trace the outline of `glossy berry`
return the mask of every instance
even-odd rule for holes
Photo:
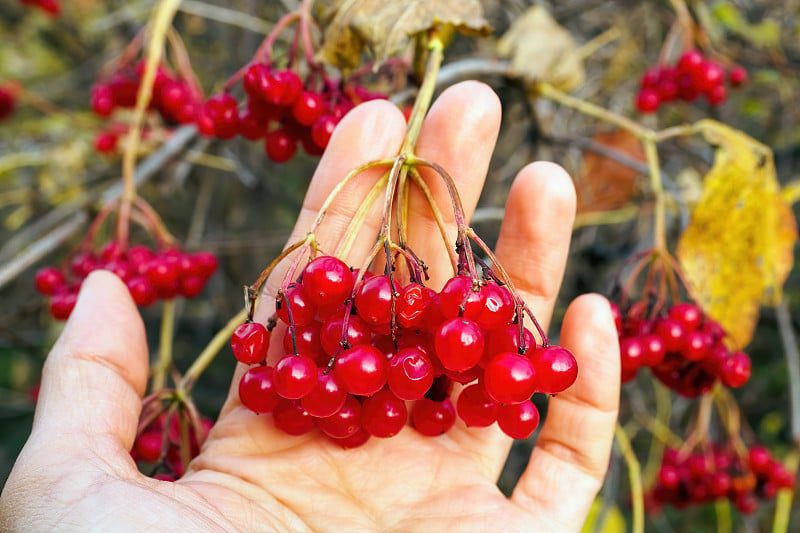
[[[476,291],[473,290],[473,280],[468,276],[456,276],[447,281],[439,294],[439,307],[442,314],[445,318],[455,318],[460,316],[472,319],[474,320],[484,309],[486,298],[484,291],[480,289]]]
[[[454,425],[456,418],[456,412],[451,400],[447,397],[442,401],[435,401],[425,398],[414,403],[411,414],[412,424],[415,430],[420,433],[427,436],[437,436],[445,433]]]
[[[290,400],[281,398],[272,412],[273,416],[273,421],[276,427],[285,433],[297,436],[307,433],[314,429],[315,423],[313,418],[302,406],[299,400]]]
[[[454,318],[444,322],[437,331],[434,338],[434,346],[436,354],[443,366],[447,369],[458,372],[468,370],[477,364],[483,355],[484,345],[484,336],[480,327],[473,321],[467,318]]]
[[[387,438],[394,436],[402,430],[408,417],[407,409],[404,401],[398,398],[388,389],[383,389],[365,400],[362,405],[362,428],[374,437]]]
[[[273,379],[273,368],[269,366],[261,365],[250,368],[241,378],[238,387],[239,397],[242,404],[250,410],[256,413],[267,413],[272,411],[277,405],[280,399],[275,390]]]
[[[231,340],[231,345],[234,355],[238,361],[250,365],[260,363],[266,358],[270,335],[264,325],[256,322],[246,322],[241,324],[234,330]]]
[[[331,415],[317,420],[317,426],[322,432],[330,437],[337,439],[343,439],[355,434],[361,429],[361,419],[362,407],[358,400],[353,396],[347,395],[343,403],[341,408]]]
[[[657,111],[661,103],[658,91],[651,89],[642,89],[637,96],[636,105],[637,109],[640,113],[647,114]]]
[[[507,435],[516,439],[524,439],[529,437],[538,426],[540,418],[539,412],[531,401],[527,401],[517,404],[502,405],[497,408],[497,423],[501,430]]]
[[[528,400],[536,389],[537,377],[533,364],[529,358],[512,352],[504,352],[494,356],[485,369],[483,380],[486,391],[495,401],[501,404],[515,404]]]
[[[537,349],[532,356],[537,382],[536,391],[548,394],[558,394],[568,389],[576,381],[578,374],[578,364],[572,353],[563,347],[555,345]]]
[[[340,353],[335,362],[334,371],[337,379],[347,392],[357,395],[368,396],[376,393],[386,384],[388,375],[388,363],[384,355],[376,348],[368,344],[355,346]]]
[[[319,306],[328,306],[342,304],[350,295],[353,288],[354,279],[350,268],[338,258],[330,256],[320,256],[309,262],[304,269],[302,277],[305,290],[311,300]]]
[[[340,410],[344,404],[347,397],[347,393],[339,384],[335,377],[334,373],[325,368],[319,368],[317,374],[317,380],[312,390],[302,397],[301,404],[305,410],[315,417],[327,417],[332,415]]]
[[[399,289],[395,284],[393,289],[388,276],[384,275],[380,275],[363,280],[356,290],[355,297],[355,303],[358,314],[365,322],[371,326],[379,326],[389,324],[391,320],[391,316],[393,292],[399,293]]]
[[[464,388],[457,399],[457,411],[459,416],[464,422],[468,426],[484,427],[489,426],[495,422],[497,418],[497,402],[488,395],[483,385],[479,383],[475,383]]]
[[[388,387],[398,397],[404,400],[416,400],[422,398],[432,385],[434,377],[434,368],[429,358],[421,350],[414,348],[400,349],[389,361],[388,375]]]
[[[66,280],[62,272],[54,267],[44,267],[35,274],[34,284],[37,291],[44,295],[52,295],[64,286]]]
[[[283,129],[276,129],[266,134],[265,151],[268,157],[274,162],[281,163],[288,161],[294,156],[297,150],[297,141],[290,133]]]
[[[317,382],[317,366],[311,358],[303,355],[286,355],[275,365],[273,379],[275,390],[281,397],[289,399],[299,399],[307,395],[313,389]]]

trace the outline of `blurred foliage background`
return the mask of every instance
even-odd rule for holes
[[[45,302],[33,289],[33,276],[38,266],[61,263],[80,241],[104,194],[121,181],[120,157],[96,153],[93,136],[106,125],[89,110],[89,91],[100,70],[119,55],[141,29],[155,1],[69,0],[57,19],[14,0],[4,0],[0,12],[0,83],[18,87],[16,112],[0,124],[0,374],[0,485],[5,479],[30,430],[34,405],[32,398],[43,361],[62,325],[50,319]],[[800,22],[798,1],[692,2],[688,3],[709,38],[715,52],[746,68],[751,81],[716,109],[701,103],[672,105],[655,116],[637,114],[634,104],[641,73],[654,64],[676,16],[670,1],[565,0],[541,3],[570,34],[585,69],[585,78],[572,94],[653,128],[715,118],[754,137],[774,150],[778,178],[783,185],[797,183],[800,164]],[[218,255],[221,267],[201,296],[179,304],[174,353],[176,367],[184,370],[218,329],[242,307],[242,285],[251,283],[282,247],[295,220],[317,159],[301,153],[284,165],[267,160],[261,142],[209,140],[176,132],[170,139],[146,139],[139,161],[160,157],[158,166],[139,191],[161,214],[171,231],[191,249],[207,249]],[[502,132],[474,224],[488,242],[494,242],[512,177],[528,160],[545,159],[561,162],[574,177],[579,195],[579,211],[568,270],[554,321],[555,332],[566,305],[575,295],[588,291],[608,293],[626,258],[652,246],[652,197],[649,193],[644,159],[637,142],[597,121],[543,99],[533,100],[519,80],[480,67],[468,72],[493,86],[504,102]],[[184,0],[174,24],[185,44],[205,95],[212,94],[249,59],[278,17],[296,6],[296,1]],[[746,431],[782,458],[792,446],[788,373],[774,309],[765,308],[748,351],[754,363],[752,380],[735,394],[746,420]],[[713,147],[697,138],[683,138],[660,145],[661,166],[670,200],[670,237],[674,239],[688,223],[690,210],[702,193],[702,177],[713,163]],[[487,1],[483,8],[495,32],[488,38],[457,37],[447,50],[444,74],[459,80],[458,65],[496,57],[496,40],[528,6],[524,0]],[[226,396],[235,359],[223,351],[195,388],[195,400],[202,414],[214,417]],[[695,531],[714,527],[714,509],[702,508],[679,513],[670,510],[647,521],[653,531]],[[622,460],[615,455],[603,494],[628,515],[628,488]],[[652,409],[650,377],[641,377],[623,388],[623,420],[630,415],[630,401]],[[523,468],[535,438],[516,443],[500,483],[508,491]],[[756,515],[735,520],[737,530],[762,531],[770,527],[775,504],[765,504]],[[795,329],[800,323],[800,275],[793,271],[785,286],[785,297]],[[673,396],[673,428],[680,435],[696,402]],[[142,309],[152,347],[157,346],[160,306]],[[645,460],[649,436],[639,431],[632,441],[641,461]],[[793,505],[791,517],[796,524],[800,507]]]

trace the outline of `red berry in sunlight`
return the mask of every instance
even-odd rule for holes
[[[483,383],[487,393],[497,402],[503,404],[514,404],[523,402],[531,397],[536,388],[537,382],[537,376],[532,361],[525,356],[510,352],[506,352],[495,355],[486,367],[483,379]]]
[[[623,338],[620,342],[620,346],[621,366],[623,371],[635,371],[643,364],[644,350],[640,337],[629,337],[627,338]]]
[[[747,83],[748,79],[748,75],[746,70],[740,66],[736,66],[731,69],[728,77],[730,85],[733,87],[739,87]]]
[[[300,399],[309,393],[313,389],[317,382],[317,366],[311,358],[303,355],[290,355],[283,356],[274,367],[273,381],[275,390],[277,394],[284,398],[291,399]]]
[[[391,391],[398,397],[404,400],[416,400],[422,398],[432,385],[434,377],[433,365],[428,357],[421,351],[415,348],[406,348],[400,350],[389,359],[388,378],[388,384]]]
[[[396,283],[390,285],[389,277],[385,275],[380,275],[363,280],[356,290],[354,302],[359,316],[368,324],[373,327],[391,323],[391,318],[393,292],[399,296],[399,289]]]
[[[297,150],[297,140],[284,129],[276,129],[266,134],[265,151],[268,157],[274,162],[281,163],[288,161],[294,156]]]
[[[328,306],[342,304],[352,293],[354,279],[350,268],[341,260],[332,256],[320,256],[309,262],[306,266],[302,275],[303,285],[310,299],[318,305]]]
[[[397,322],[401,327],[412,329],[421,323],[426,310],[433,300],[434,291],[417,283],[410,283],[401,290],[395,304],[395,309]]]
[[[695,75],[700,73],[706,61],[701,51],[695,50],[688,50],[681,55],[678,61],[677,67],[681,74]]]
[[[702,311],[694,304],[684,302],[673,305],[669,310],[667,317],[681,323],[687,332],[693,331],[700,327],[703,319]]]
[[[654,89],[643,89],[637,94],[636,105],[637,109],[640,113],[647,114],[657,111],[661,103],[658,91]]]
[[[305,325],[312,323],[315,319],[317,310],[315,305],[311,300],[301,284],[294,284],[289,286],[285,293],[276,297],[276,311],[278,318],[286,324]],[[290,319],[290,310],[291,312],[291,322]]]
[[[519,353],[519,325],[515,324],[500,328],[489,331],[485,346],[485,351],[484,358],[486,363],[493,356],[501,352],[514,352]],[[525,345],[525,354],[530,357],[536,347],[535,337],[527,328],[523,328],[523,338]]]
[[[329,356],[333,356],[341,345],[344,321],[344,316],[339,316],[327,320],[323,322],[320,332],[320,340],[323,351]],[[372,334],[368,325],[358,315],[349,315],[346,341],[351,346],[362,344],[368,344],[371,340]]]
[[[296,121],[305,126],[311,126],[321,117],[325,110],[322,96],[312,91],[304,91],[292,106],[292,114]]]
[[[508,325],[514,317],[516,310],[516,305],[513,297],[507,286],[500,286],[492,282],[486,284],[481,291],[484,297],[484,306],[475,319],[479,326],[486,330],[490,330]]]
[[[307,433],[314,429],[315,425],[315,421],[311,415],[303,408],[299,400],[289,400],[281,398],[272,412],[273,416],[273,421],[276,427],[285,433],[296,436]]]
[[[99,132],[95,138],[94,142],[94,146],[97,152],[102,153],[110,153],[116,150],[118,140],[118,136],[112,133],[106,132]]]
[[[725,102],[728,96],[726,88],[722,85],[717,85],[709,89],[706,93],[706,97],[709,104],[713,106],[719,105]]]
[[[536,391],[548,394],[558,394],[569,388],[577,380],[578,370],[578,364],[572,353],[563,347],[554,345],[543,348],[537,348],[531,356],[536,374],[537,383]]]
[[[342,386],[351,394],[366,396],[374,394],[386,384],[388,373],[388,362],[383,353],[373,346],[368,344],[361,344],[341,352],[335,362],[334,371],[337,379]]]
[[[538,426],[540,418],[539,412],[532,401],[525,401],[521,403],[497,406],[497,423],[501,430],[507,435],[515,439],[524,439],[529,437]]]
[[[146,277],[139,275],[135,275],[126,280],[126,285],[133,299],[137,306],[144,307],[151,305],[156,302],[158,296],[151,282]]]
[[[407,409],[404,401],[398,398],[388,389],[384,389],[377,392],[362,403],[361,421],[363,429],[374,437],[387,438],[394,436],[402,430],[408,417]]]
[[[486,298],[485,293],[480,289],[473,292],[473,280],[468,276],[456,276],[447,281],[439,294],[439,305],[441,312],[445,318],[453,318],[461,316],[468,318],[475,319],[484,309]]]
[[[751,372],[751,361],[748,355],[743,352],[732,352],[722,363],[721,374],[720,378],[724,385],[729,387],[736,388],[741,387],[749,380]]]
[[[337,123],[337,120],[332,115],[324,114],[313,124],[311,131],[311,138],[316,145],[323,149],[327,147]]]
[[[354,396],[346,395],[345,400],[341,408],[331,415],[316,420],[318,428],[326,435],[335,439],[341,439],[349,437],[357,433],[361,429],[362,406]]]
[[[50,296],[54,294],[65,285],[66,281],[63,273],[58,269],[51,266],[43,268],[36,272],[34,282],[36,290],[41,294]]]
[[[649,334],[643,336],[639,339],[642,345],[642,365],[651,367],[661,363],[666,354],[666,348],[662,339],[657,335],[653,334]]]
[[[238,390],[240,400],[245,407],[256,413],[267,413],[273,411],[280,399],[278,395],[275,391],[273,377],[274,371],[272,367],[263,365],[259,365],[251,368],[243,375],[239,383]]]
[[[483,355],[484,345],[484,336],[482,330],[474,321],[467,318],[454,318],[444,322],[437,331],[434,337],[434,346],[436,354],[444,367],[447,369],[460,372],[470,369],[478,363]]]
[[[682,323],[669,318],[658,321],[655,327],[654,333],[658,335],[663,340],[667,352],[679,352],[684,347],[685,335],[686,330]]]
[[[317,379],[314,386],[309,393],[302,397],[301,404],[313,417],[328,417],[339,411],[344,405],[347,395],[343,387],[340,386],[333,372],[326,368],[319,368],[317,372]]]
[[[475,383],[464,388],[459,395],[457,402],[457,410],[459,416],[467,426],[484,427],[490,426],[496,421],[498,404],[490,397],[481,383]]]
[[[456,412],[451,400],[447,397],[442,401],[434,401],[428,398],[424,398],[414,403],[411,414],[412,424],[417,432],[427,436],[437,436],[446,432],[454,425],[456,418]]]
[[[231,346],[235,357],[239,361],[245,364],[256,364],[261,362],[266,358],[270,335],[265,326],[257,322],[246,322],[241,324],[234,330],[231,340]]]
[[[102,117],[106,117],[110,116],[114,109],[115,105],[111,89],[108,85],[102,84],[97,84],[92,87],[90,94],[90,105],[94,113]]]

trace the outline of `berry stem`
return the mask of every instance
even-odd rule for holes
[[[247,319],[248,309],[243,309],[229,320],[223,328],[218,331],[185,373],[178,384],[177,389],[187,395],[190,391],[199,377],[214,359],[221,349],[230,342],[230,338],[234,331],[241,323]]]
[[[285,248],[278,257],[277,257],[262,271],[257,280],[253,284],[249,286],[250,312],[252,318],[252,312],[255,307],[256,300],[259,296],[263,285],[276,266],[283,261],[286,257],[299,248],[310,243],[314,238],[313,233],[308,233],[303,239],[296,242]]]
[[[400,153],[407,155],[413,155],[424,118],[431,104],[436,85],[439,70],[444,58],[443,52],[444,46],[436,31],[430,31],[427,47],[428,56],[422,82],[418,92],[409,118],[408,125]]]
[[[373,186],[367,194],[360,205],[355,214],[350,221],[342,239],[333,253],[337,258],[342,259],[346,258],[359,231],[365,220],[368,213],[384,190],[388,182],[389,172],[387,171]]]
[[[617,444],[620,452],[627,466],[631,491],[631,496],[633,511],[632,533],[644,533],[644,498],[640,464],[633,450],[630,440],[623,427],[618,422],[615,427],[615,435]]]
[[[458,258],[454,249],[450,246],[450,242],[442,215],[440,210],[434,199],[430,189],[423,179],[417,169],[412,167],[408,173],[412,181],[418,188],[423,195],[430,208],[451,261],[453,271],[456,272],[458,267]]]
[[[715,500],[714,507],[717,524],[717,533],[732,533],[731,505],[729,500],[721,498]]]
[[[135,197],[135,206],[147,222],[152,228],[154,236],[161,245],[172,248],[178,247],[180,243],[169,231],[161,218],[158,214],[147,201],[140,197]]]
[[[665,225],[665,196],[662,182],[656,143],[653,139],[646,139],[642,141],[648,166],[652,191],[655,197],[654,222],[654,248],[661,253],[667,253]]]
[[[152,392],[157,393],[165,388],[167,373],[172,364],[172,353],[174,333],[175,309],[175,299],[164,300],[162,311],[162,316],[160,332],[158,357],[154,369],[152,384]]]
[[[497,272],[504,283],[506,283],[515,300],[521,324],[524,316],[520,316],[520,311],[524,310],[531,319],[541,338],[543,347],[549,346],[549,340],[545,332],[532,311],[527,305],[519,292],[516,288],[510,276],[504,268],[488,245],[476,234],[472,228],[467,228],[467,235],[484,251],[491,262],[493,267]],[[524,344],[522,332],[522,328],[520,328],[520,350],[523,349]]]
[[[268,35],[258,49],[254,55],[254,61],[256,61],[268,64],[271,62],[272,48],[280,33],[291,24],[301,19],[301,13],[298,11],[293,11],[284,15],[277,21]]]

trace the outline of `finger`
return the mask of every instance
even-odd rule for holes
[[[311,181],[295,226],[289,239],[288,244],[296,242],[308,233],[326,199],[336,186],[354,169],[367,162],[388,158],[397,154],[405,132],[405,120],[398,108],[389,102],[374,100],[358,106],[345,116],[336,129]],[[377,168],[366,171],[354,179],[338,195],[326,213],[324,220],[315,233],[318,242],[326,252],[332,253],[343,236],[353,216],[374,184],[387,169]],[[360,264],[372,246],[380,223],[380,201],[377,201],[359,233],[363,238],[356,240],[348,259],[350,264]],[[266,293],[275,296],[289,261],[284,261],[283,268],[276,269],[266,285]],[[255,317],[264,322],[273,311],[267,304]]]
[[[75,307],[62,333],[45,362],[30,442],[43,444],[62,453],[65,446],[73,445],[86,453],[109,452],[108,442],[126,461],[134,440],[141,408],[141,399],[146,387],[148,368],[147,346],[143,322],[125,285],[113,273],[98,271],[90,274],[84,281]]]
[[[536,162],[525,167],[518,173],[510,190],[496,249],[497,258],[543,327],[548,327],[565,268],[575,211],[575,191],[570,177],[559,165],[546,162]],[[512,442],[496,425],[486,429],[469,431],[465,444],[479,452],[487,470],[487,476],[492,479],[499,477]]]
[[[520,171],[511,188],[504,218],[496,248],[496,256],[507,272],[544,329],[548,328],[554,304],[561,285],[568,255],[576,204],[575,190],[570,176],[557,164],[546,162],[535,162]]]
[[[528,465],[512,495],[514,501],[538,516],[549,516],[552,521],[550,531],[579,531],[606,474],[618,411],[620,386],[620,362],[617,335],[609,304],[604,297],[597,295],[585,295],[576,299],[568,308],[562,329],[561,344],[575,355],[580,372],[574,386],[550,400],[547,416]]]
[[[491,157],[499,131],[501,114],[500,100],[489,86],[479,82],[469,81],[457,84],[445,90],[433,104],[421,129],[416,151],[418,156],[437,163],[443,167],[454,180],[468,221],[474,211],[484,184]],[[412,250],[425,262],[429,269],[431,287],[439,289],[453,273],[446,246],[452,249],[455,244],[456,226],[450,198],[445,183],[432,169],[422,168],[420,172],[431,191],[448,229],[448,240],[445,244],[439,236],[440,232],[427,201],[415,186],[410,191],[408,232]]]

